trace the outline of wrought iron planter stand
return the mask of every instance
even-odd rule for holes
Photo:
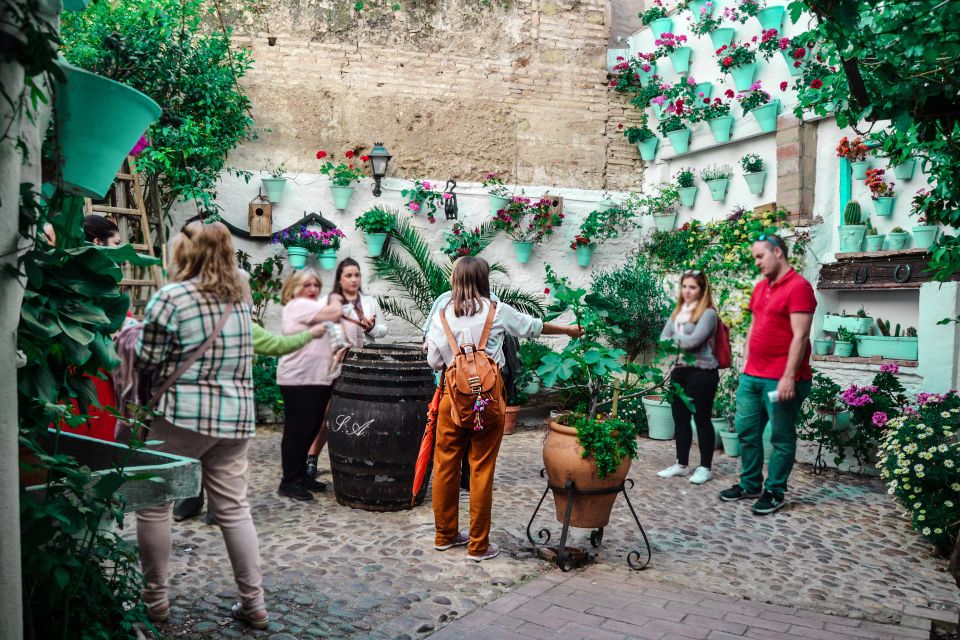
[[[627,556],[627,563],[633,570],[643,570],[648,564],[652,555],[649,541],[625,489],[634,487],[634,481],[628,477],[624,482],[614,488],[598,490],[578,490],[573,481],[568,479],[562,488],[548,483],[526,528],[527,539],[536,549],[545,546],[552,536],[548,528],[542,528],[537,533],[537,540],[534,539],[530,529],[547,495],[551,490],[566,491],[567,499],[559,544],[556,550],[556,561],[559,568],[565,572],[574,567],[576,563],[568,558],[568,551],[566,544],[575,496],[622,494],[644,541],[646,549],[646,559],[641,562],[642,554],[639,550],[631,550]],[[603,541],[604,528],[601,527],[590,532],[591,547],[598,548]],[[587,554],[573,548],[573,551],[585,558]],[[546,477],[545,469],[540,470],[541,477]]]

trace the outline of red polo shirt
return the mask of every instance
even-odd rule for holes
[[[771,379],[781,379],[788,360],[789,347],[793,337],[790,314],[797,313],[813,313],[817,307],[813,286],[792,268],[772,285],[766,278],[757,283],[752,294],[749,306],[753,316],[748,356],[744,373],[756,377]],[[812,380],[810,361],[811,348],[809,342],[797,370],[796,380]]]

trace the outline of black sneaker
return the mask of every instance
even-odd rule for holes
[[[205,524],[210,525],[218,525],[216,518],[212,512],[212,511],[208,509],[205,514],[204,519]]]
[[[760,493],[749,493],[738,484],[719,493],[719,496],[721,500],[728,502],[736,501],[748,498],[756,498],[760,496]]]
[[[768,491],[763,491],[761,497],[751,508],[754,513],[762,515],[772,513],[778,510],[784,506],[784,498],[783,494],[778,494]]]
[[[307,456],[306,473],[306,477],[311,480],[314,480],[317,476],[319,472],[318,465],[318,456]]]
[[[313,494],[299,483],[295,482],[290,482],[288,483],[281,483],[278,492],[279,495],[301,501],[308,501],[313,499]]]
[[[198,516],[203,513],[204,501],[203,490],[200,495],[184,499],[176,502],[173,511],[174,520],[178,522],[187,519]]]
[[[300,485],[309,491],[314,492],[322,492],[326,491],[327,487],[326,483],[307,478],[305,478],[300,481]]]

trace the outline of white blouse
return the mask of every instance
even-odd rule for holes
[[[484,350],[502,368],[506,362],[503,353],[503,339],[505,333],[520,338],[540,337],[543,326],[543,321],[520,312],[502,301],[497,303],[495,315],[486,346]],[[452,306],[446,306],[443,311],[458,344],[477,344],[480,339],[490,304],[489,300],[484,300],[482,310],[471,316],[455,317]],[[428,362],[433,369],[438,370],[453,363],[454,356],[445,333],[438,313],[434,316],[426,336],[428,344]]]

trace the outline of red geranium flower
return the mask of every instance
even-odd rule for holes
[[[550,293],[550,289],[549,288],[545,288],[544,290],[544,294],[548,294]]]
[[[804,57],[806,53],[806,49],[802,47],[799,47],[794,50],[793,57],[796,59],[800,59]]]
[[[365,162],[369,161],[370,157],[367,155],[363,155],[360,157],[361,161]]]
[[[345,157],[349,159],[353,158],[355,154],[353,150],[349,150],[344,153]]]
[[[724,92],[725,96],[732,99],[735,95],[734,91],[730,89],[728,89]]]
[[[348,165],[349,169],[353,169],[354,167],[354,166],[352,163]]]
[[[725,67],[729,67],[732,63],[733,61],[732,57],[728,56],[723,58],[722,62]]]
[[[618,129],[622,129],[624,125],[622,123],[618,123],[617,127]]]
[[[810,87],[814,89],[818,89],[822,87],[823,83],[821,79],[817,78],[811,81],[810,86]]]
[[[322,159],[326,157],[327,156],[327,152],[323,150],[319,150],[316,155],[317,159]]]
[[[788,85],[788,83],[787,81],[783,81],[780,83],[780,87],[781,91],[785,91]]]

